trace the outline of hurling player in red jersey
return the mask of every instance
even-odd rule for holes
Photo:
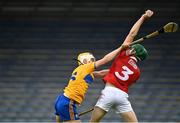
[[[143,46],[139,44],[135,44],[127,49],[122,51],[117,55],[110,68],[108,72],[103,79],[106,84],[105,88],[102,90],[101,95],[96,104],[93,111],[90,122],[99,122],[103,117],[110,109],[110,108],[114,108],[117,114],[118,112],[123,119],[123,121],[128,122],[138,122],[136,115],[131,106],[131,104],[128,99],[128,89],[131,85],[137,81],[140,76],[140,71],[137,65],[137,62],[145,60],[147,56],[148,55],[146,50]],[[149,18],[154,14],[151,10],[147,10],[134,25],[127,36],[123,44],[124,45],[129,45],[134,39],[138,32],[140,27],[145,20]]]

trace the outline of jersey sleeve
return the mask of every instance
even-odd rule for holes
[[[88,73],[92,73],[95,69],[95,62],[91,62],[91,63],[86,64],[84,70],[85,68]]]

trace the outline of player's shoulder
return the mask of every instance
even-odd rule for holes
[[[121,59],[128,56],[128,50],[124,50],[122,51],[116,56],[116,60]]]
[[[76,72],[84,71],[82,72],[90,71],[92,68],[94,71],[95,67],[95,63],[93,62],[89,63],[83,65],[80,65],[76,68],[75,68],[73,72],[77,71]]]
[[[83,76],[90,73],[89,71],[91,68],[89,62],[88,64],[80,65],[73,70],[72,75],[73,76],[82,77]],[[77,76],[77,75],[78,75],[79,76]]]

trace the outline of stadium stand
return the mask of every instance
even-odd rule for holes
[[[21,0],[2,0],[0,3],[0,122],[27,122],[31,121],[42,122],[40,121],[49,122],[55,121],[54,114],[54,102],[57,95],[62,92],[73,69],[77,64],[72,60],[79,53],[83,51],[92,51],[98,59],[121,44],[128,32],[131,26],[146,9],[152,9],[155,13],[154,17],[143,25],[137,38],[149,33],[161,27],[171,21],[180,22],[180,4],[178,0],[164,1],[153,1],[141,0],[137,1],[127,0],[99,0],[101,1],[89,0],[84,1],[82,0],[38,0],[34,1],[30,0],[25,1]],[[138,118],[142,122],[176,122],[180,121],[180,74],[179,70],[180,54],[180,37],[179,32],[172,34],[165,34],[155,38],[145,41],[144,44],[147,48],[149,52],[149,58],[144,63],[139,64],[142,74],[138,82],[131,88],[129,93],[131,101]],[[85,100],[81,107],[79,107],[79,112],[86,110],[94,105],[101,90],[104,86],[103,82],[98,79],[90,87]],[[114,115],[113,110],[104,117],[103,121],[112,122],[121,121],[118,115]],[[84,122],[90,120],[90,113],[81,117]]]

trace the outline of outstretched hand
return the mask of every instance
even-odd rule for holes
[[[153,11],[149,10],[145,11],[145,12],[142,16],[146,19],[150,18],[153,14]]]

